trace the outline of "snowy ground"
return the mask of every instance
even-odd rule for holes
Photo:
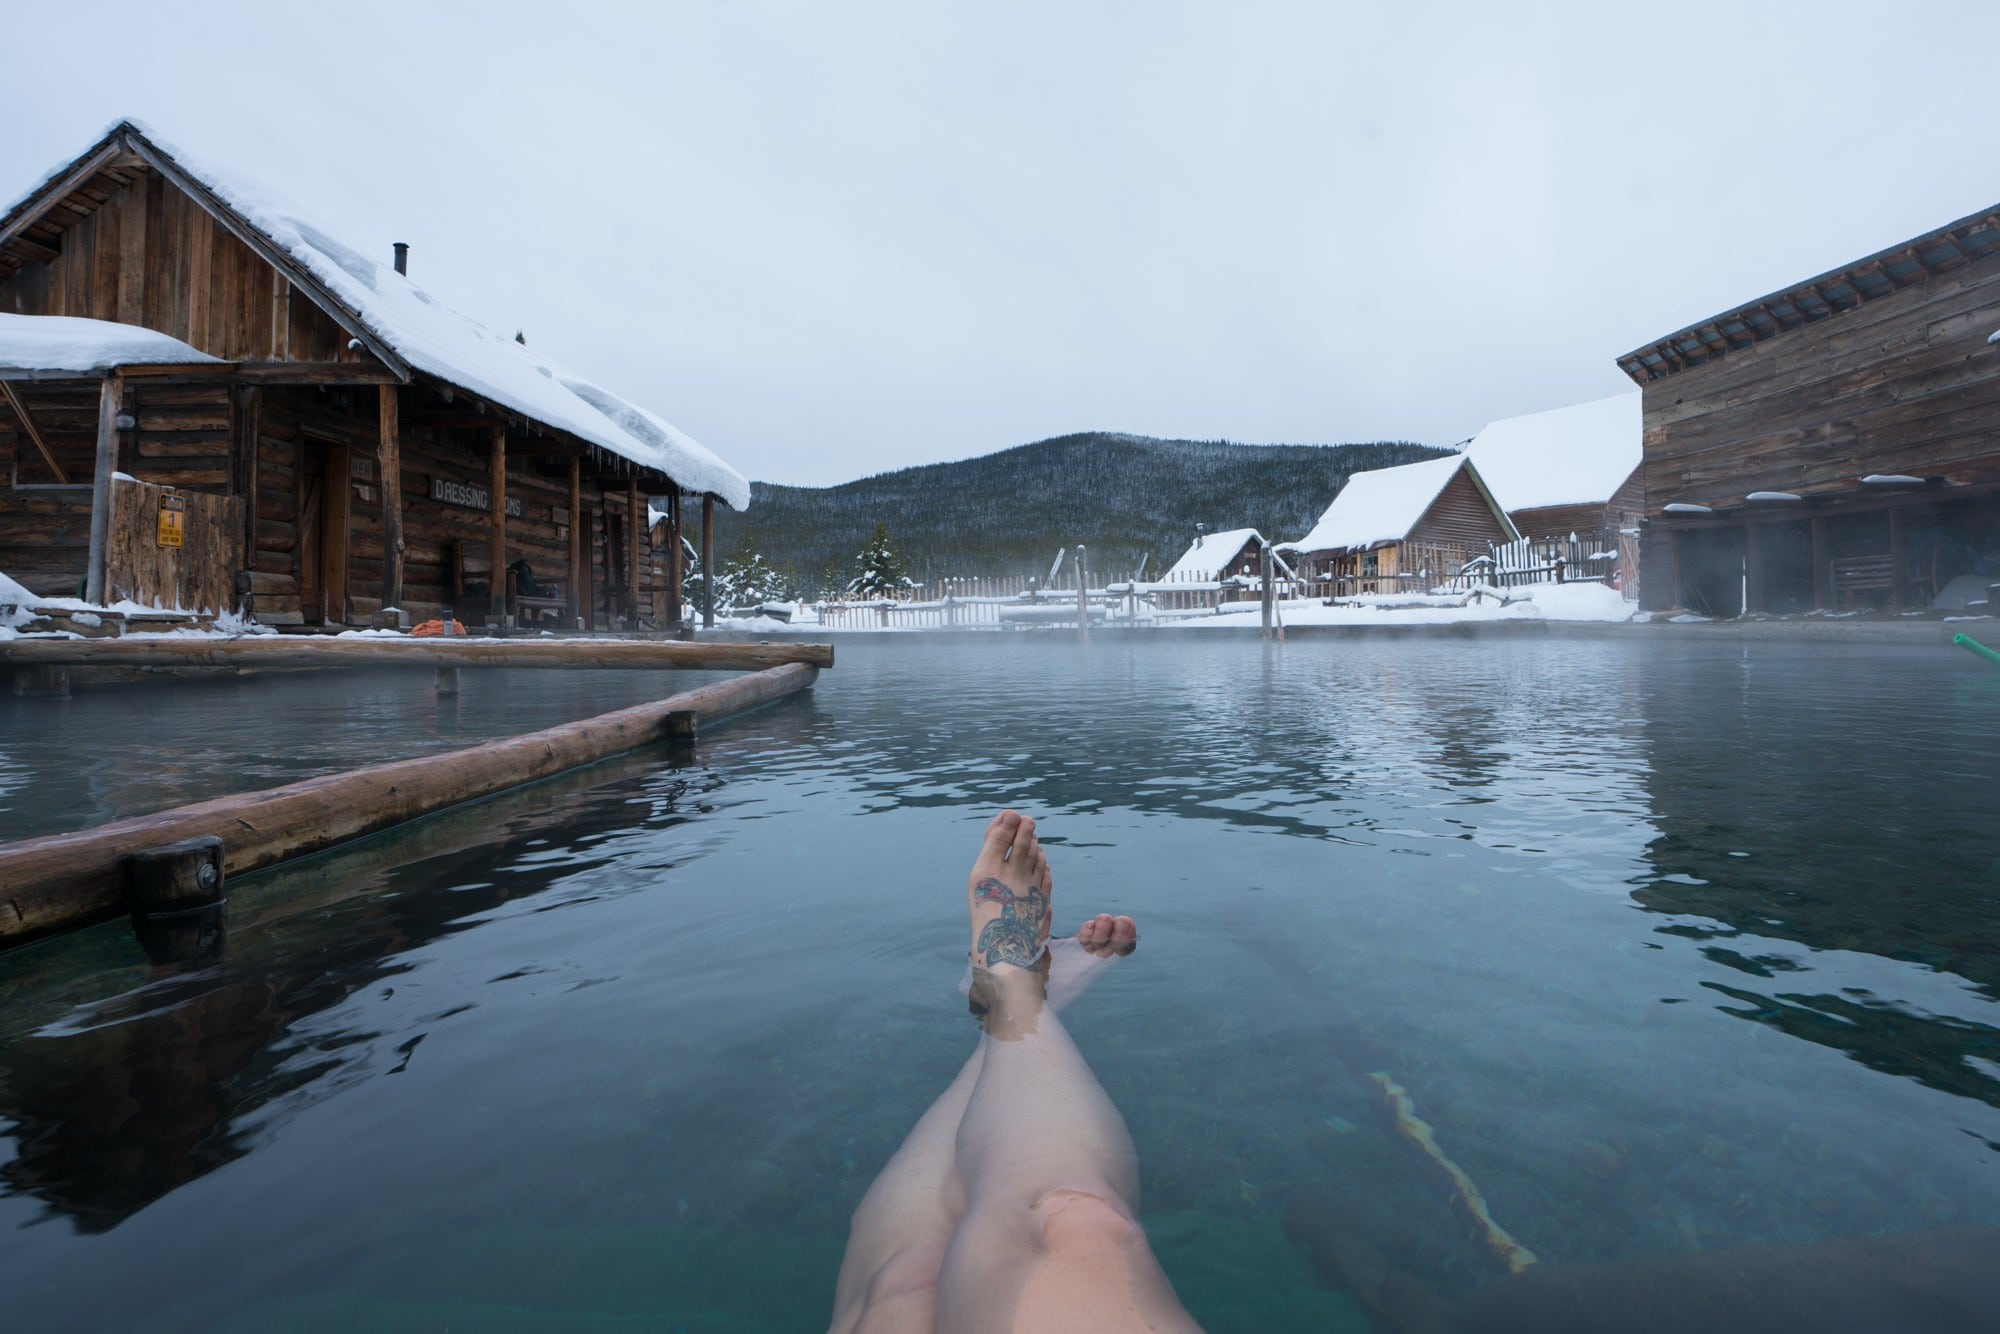
[[[1511,621],[1622,622],[1647,619],[1622,594],[1597,582],[1508,589],[1505,605],[1487,597],[1465,606],[1463,595],[1362,599],[1329,607],[1317,599],[1280,602],[1279,617],[1285,627],[1323,626],[1332,627],[1448,625]],[[865,624],[862,617],[842,618],[845,623],[821,624],[813,604],[793,604],[790,623],[763,616],[718,617],[717,628],[739,633],[832,635],[839,634],[925,633],[939,627]],[[1220,612],[1142,619],[1140,624],[1211,630],[1257,630],[1261,624],[1258,602],[1227,603]],[[1113,629],[1129,623],[1114,618]]]

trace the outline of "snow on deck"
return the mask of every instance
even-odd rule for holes
[[[1642,393],[1635,391],[1577,405],[1491,422],[1474,437],[1466,451],[1499,504],[1509,512],[1552,506],[1606,503],[1640,464],[1642,453]]]
[[[88,318],[0,313],[0,372],[26,371],[94,373],[132,365],[219,364],[219,360],[171,336],[138,326]]]
[[[1240,553],[1248,541],[1263,541],[1257,529],[1248,528],[1201,535],[1158,581],[1164,584],[1183,582],[1212,582],[1218,577],[1226,565]]]
[[[1307,536],[1284,546],[1302,552],[1354,549],[1403,540],[1407,536],[1465,462],[1462,454],[1395,467],[1353,474]]]
[[[275,247],[305,269],[354,313],[364,327],[413,367],[486,400],[573,435],[641,465],[664,472],[689,491],[714,493],[739,512],[749,506],[749,480],[705,447],[650,412],[571,372],[508,336],[497,334],[440,303],[406,276],[351,249],[307,221],[277,194],[180,148],[138,121],[124,120],[106,133],[128,128],[216,196]]]

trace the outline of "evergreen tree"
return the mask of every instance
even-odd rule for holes
[[[907,575],[903,560],[894,548],[884,523],[878,521],[869,540],[857,557],[855,574],[845,586],[848,596],[867,598],[895,597],[915,587],[915,583]]]
[[[746,537],[723,564],[716,577],[718,606],[753,606],[768,602],[789,600],[790,589],[785,579],[767,563],[761,553],[752,546]]]

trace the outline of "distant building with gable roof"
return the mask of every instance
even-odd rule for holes
[[[1297,553],[1294,569],[1307,580],[1337,580],[1354,592],[1387,592],[1450,574],[1497,543],[1514,541],[1521,536],[1473,463],[1462,453],[1440,458],[1352,475],[1311,530],[1296,542],[1281,544],[1281,549]]]

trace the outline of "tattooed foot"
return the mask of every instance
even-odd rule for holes
[[[981,850],[969,878],[969,904],[972,934],[971,958],[975,966],[990,969],[1004,967],[1031,968],[1042,958],[1049,933],[1049,907],[1052,884],[1046,859],[1036,838],[1034,821],[1008,809],[996,816],[987,829]]]

